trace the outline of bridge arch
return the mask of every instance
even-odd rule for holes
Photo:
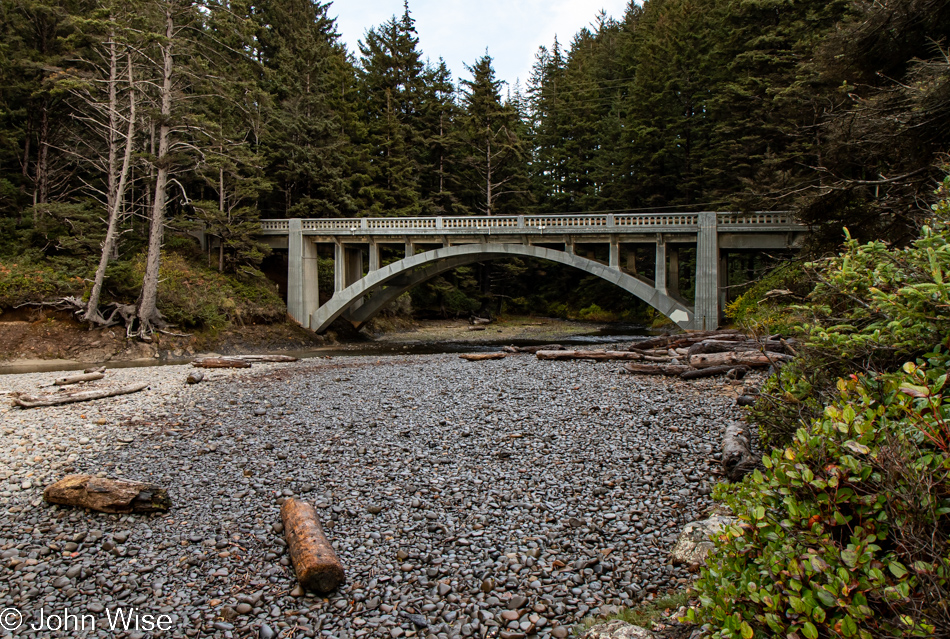
[[[310,329],[322,333],[341,315],[359,329],[390,302],[413,287],[456,267],[478,262],[515,257],[530,257],[564,264],[584,271],[614,284],[648,304],[683,328],[691,328],[694,314],[692,309],[640,279],[595,261],[562,251],[538,246],[512,243],[477,243],[448,246],[408,257],[373,271],[336,294],[310,316]]]

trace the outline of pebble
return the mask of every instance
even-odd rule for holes
[[[175,615],[174,637],[346,637],[522,637],[527,634],[564,639],[583,616],[662,594],[692,578],[686,569],[665,564],[676,533],[712,503],[708,494],[723,429],[742,416],[720,381],[617,376],[615,365],[584,362],[541,362],[529,355],[473,364],[450,355],[343,357],[208,371],[205,384],[180,384],[188,368],[175,366],[110,370],[106,383],[149,382],[149,391],[100,401],[24,411],[0,404],[0,608],[87,610],[100,616],[106,609],[133,605],[143,612]],[[305,594],[294,578],[280,524],[279,502],[296,494],[313,504],[347,572],[347,584],[327,599]],[[50,506],[42,502],[42,487],[74,472],[155,482],[172,488],[172,511],[148,515],[111,515]],[[4,375],[4,390],[34,392],[55,374]]]

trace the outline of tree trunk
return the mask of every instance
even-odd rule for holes
[[[161,95],[161,120],[159,128],[157,170],[151,217],[147,258],[142,290],[138,301],[137,316],[139,322],[138,335],[147,339],[157,329],[162,328],[166,325],[157,308],[157,294],[160,264],[160,260],[169,173],[168,156],[172,91],[173,58],[172,53],[174,30],[174,21],[170,6],[166,11],[166,41],[162,48],[164,65]]]
[[[110,84],[109,89],[110,111],[109,149],[108,168],[109,172],[107,201],[108,209],[108,227],[93,285],[83,318],[84,322],[106,323],[98,311],[98,306],[107,266],[115,251],[116,246],[118,221],[130,170],[136,118],[136,102],[131,52],[127,54],[129,87],[130,91],[128,124],[124,142],[125,146],[122,167],[118,171],[118,179],[116,179],[116,162],[117,148],[116,131],[119,121],[117,91],[117,57],[115,39],[113,34],[110,50]]]

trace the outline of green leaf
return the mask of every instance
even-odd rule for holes
[[[808,639],[817,639],[819,635],[816,627],[810,622],[806,621],[802,627],[802,634]]]

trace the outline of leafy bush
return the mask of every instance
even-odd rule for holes
[[[950,336],[950,281],[950,211],[946,181],[931,222],[908,248],[893,248],[880,241],[861,245],[849,239],[841,255],[804,266],[815,288],[795,310],[804,321],[797,331],[804,343],[802,357],[771,378],[752,414],[767,443],[783,445],[764,458],[765,472],[756,471],[739,485],[717,487],[716,496],[731,507],[739,519],[718,541],[718,549],[697,583],[702,606],[690,615],[715,627],[717,638],[788,637],[857,637],[950,636],[950,397],[947,390]]]
[[[757,471],[738,486],[719,485],[715,496],[730,506],[739,519],[723,536],[697,584],[702,606],[697,618],[719,628],[713,637],[843,637],[946,636],[950,629],[950,400],[946,387],[949,358],[946,352],[936,351],[917,364],[907,364],[900,373],[875,376],[854,376],[837,384],[840,396],[810,428],[801,428],[787,449],[777,449],[763,459],[767,473]]]

